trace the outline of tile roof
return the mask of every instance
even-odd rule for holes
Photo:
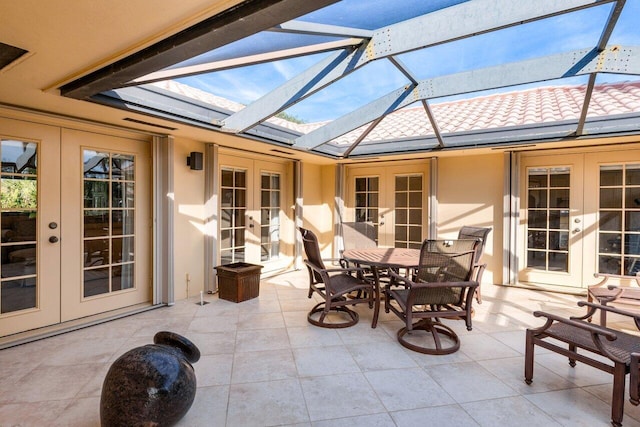
[[[432,103],[431,108],[440,131],[445,136],[451,133],[492,129],[571,120],[579,120],[586,92],[586,84],[577,86],[548,86],[518,91],[506,92],[447,102]],[[363,142],[376,142],[406,138],[431,136],[435,133],[422,106],[415,104],[387,115],[366,137]],[[640,81],[601,84],[594,87],[588,111],[588,117],[599,117],[611,115],[640,112]],[[155,82],[158,87],[235,112],[243,109],[243,105],[174,81]],[[329,122],[301,124],[292,122],[278,117],[271,117],[266,122],[304,134],[313,131]],[[332,140],[330,144],[341,146],[350,145],[370,126],[368,124]]]

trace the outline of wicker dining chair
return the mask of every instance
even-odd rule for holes
[[[487,265],[486,263],[481,263],[481,259],[484,251],[488,235],[492,229],[491,227],[483,228],[484,227],[464,226],[459,230],[458,239],[480,239],[481,243],[476,251],[474,261],[474,270],[472,278],[475,281],[480,285],[476,288],[475,295],[477,301],[480,305],[482,303],[480,282],[481,283],[483,273]]]
[[[375,304],[379,304],[378,289],[374,281],[365,277],[363,269],[358,267],[345,267],[341,260],[323,260],[321,254],[317,236],[310,230],[300,227],[306,257],[304,261],[308,269],[309,275],[309,299],[316,292],[323,300],[315,305],[308,314],[308,321],[314,325],[329,328],[343,328],[355,325],[359,319],[358,313],[348,307],[365,303],[372,309]],[[340,262],[340,266],[327,268],[324,261]],[[378,310],[376,309],[373,316],[372,327],[376,326]],[[351,296],[355,293],[355,297]]]
[[[397,332],[397,339],[405,347],[421,353],[441,355],[453,353],[460,348],[460,341],[457,335],[452,329],[441,322],[441,318],[465,319],[467,329],[472,330],[472,304],[474,292],[478,285],[472,278],[475,253],[479,244],[479,240],[463,239],[465,240],[425,240],[421,248],[419,264],[415,277],[408,278],[391,271],[392,282],[385,286],[385,313],[394,312],[406,325]]]

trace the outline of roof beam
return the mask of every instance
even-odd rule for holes
[[[434,134],[438,142],[438,148],[444,148],[445,146],[440,130],[434,115],[427,100],[422,99],[421,101],[426,114],[431,125],[434,131]]]
[[[609,18],[608,16],[607,24],[602,33],[599,41],[596,47],[597,50],[600,51],[604,50],[620,16],[624,7],[626,0],[618,0],[615,5],[612,9]]]
[[[593,49],[577,50],[549,56],[429,79],[421,81],[407,93],[407,88],[399,89],[331,122],[324,126],[296,139],[294,143],[295,147],[311,149],[370,122],[379,116],[389,114],[389,108],[399,109],[417,101],[505,87],[601,72],[620,74],[640,75],[640,46],[610,46],[599,54]],[[395,97],[395,103],[389,100]],[[405,94],[401,98],[398,93]]]
[[[351,112],[307,134],[300,137],[295,140],[294,147],[312,149],[325,143],[352,130],[364,125],[416,101],[417,89],[414,85],[409,85],[394,91],[382,97],[377,100]],[[359,124],[354,126],[355,122]]]
[[[154,72],[134,80],[133,82],[124,86],[132,86],[200,74],[245,66],[252,65],[306,55],[319,53],[347,48],[358,44],[363,40],[352,38],[342,40],[275,51],[242,57],[210,62],[196,65],[176,68]]]
[[[590,74],[585,93],[585,97],[582,105],[581,113],[575,133],[576,136],[580,136],[583,134],[584,128],[593,91],[595,84],[596,77],[596,73]]]
[[[305,35],[325,36],[336,37],[359,38],[371,38],[373,35],[373,31],[356,28],[321,24],[293,20],[281,24],[269,29],[269,31],[278,32],[282,32]]]
[[[371,61],[488,32],[509,27],[578,9],[612,2],[616,0],[475,0],[456,5],[376,30],[369,42],[363,42],[361,49],[342,59],[343,63],[335,64],[333,69],[328,71],[321,67],[324,74],[318,79],[319,69],[315,66],[282,85],[227,119],[224,124],[227,131],[234,132],[245,130],[289,107],[363,66]]]
[[[250,104],[243,109],[232,115],[224,121],[224,129],[231,132],[241,132],[263,121],[267,118],[298,102],[309,94],[314,92],[318,89],[327,85],[336,80],[336,75],[345,75],[351,72],[360,57],[365,53],[361,47],[356,49],[349,49],[331,54],[300,74],[288,81],[275,91],[271,92]]]
[[[605,49],[609,39],[622,12],[626,0],[619,0],[612,9],[607,21],[606,25],[596,46],[595,50],[601,52]],[[575,132],[576,136],[581,136],[583,132],[593,91],[595,85],[597,74],[592,72],[589,77],[586,90],[580,117]]]
[[[60,88],[62,95],[78,99],[86,99],[98,93],[125,85],[132,80],[167,67],[269,28],[279,24],[284,20],[290,20],[334,3],[339,0],[316,0],[312,2],[305,0],[245,0],[245,1],[178,33],[148,47],[136,53],[64,85]]]

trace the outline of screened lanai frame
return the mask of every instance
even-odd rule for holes
[[[637,134],[640,130],[640,30],[632,17],[640,15],[640,0],[440,0],[436,1],[326,0],[310,3],[303,0],[247,1],[183,32],[60,88],[64,96],[82,98],[175,121],[339,159],[476,147],[487,147]],[[550,86],[573,96],[568,110],[517,122],[506,116],[480,126],[485,118],[476,116],[488,99],[498,102],[514,94],[527,93],[531,99],[550,93]],[[594,108],[595,98],[615,87],[626,97],[621,108],[602,100],[603,108]],[[477,103],[476,111],[456,111],[456,107]],[[464,122],[465,116],[476,125],[457,126],[449,121]],[[235,93],[223,91],[228,87],[236,88]]]

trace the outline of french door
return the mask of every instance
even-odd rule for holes
[[[65,321],[150,301],[152,296],[151,253],[152,220],[151,199],[151,147],[149,142],[64,129],[62,135],[62,159],[67,160],[61,174],[63,187],[60,210],[64,223],[64,238],[60,239],[63,262],[61,290],[61,320]]]
[[[2,228],[0,271],[0,337],[140,303],[150,301],[150,264],[151,221],[150,198],[150,146],[142,141],[69,130],[10,119],[0,118],[0,153],[2,157],[2,168],[0,174],[0,221]]]
[[[581,155],[556,155],[523,158],[520,195],[521,193],[522,217],[520,239],[522,243],[520,256],[519,281],[559,286],[580,287],[582,282],[583,268],[583,228],[584,224],[583,191],[583,161]]]
[[[521,172],[521,219],[519,239],[519,281],[537,284],[579,288],[583,288],[597,282],[593,273],[604,273],[625,276],[634,276],[640,269],[640,150],[617,149],[596,149],[592,152],[552,155],[531,155],[523,157]]]
[[[263,265],[262,273],[268,273],[286,269],[293,261],[293,240],[294,242],[292,211],[285,209],[293,204],[291,179],[292,165],[288,162],[270,161],[259,157],[253,158],[223,153],[220,157],[219,183],[220,207],[219,251],[221,264],[244,262]]]
[[[427,186],[428,166],[424,161],[400,165],[366,166],[351,166],[347,168],[346,179],[346,196],[345,216],[348,221],[361,222],[371,222],[376,230],[378,246],[391,247],[420,248],[423,239],[427,237]]]

